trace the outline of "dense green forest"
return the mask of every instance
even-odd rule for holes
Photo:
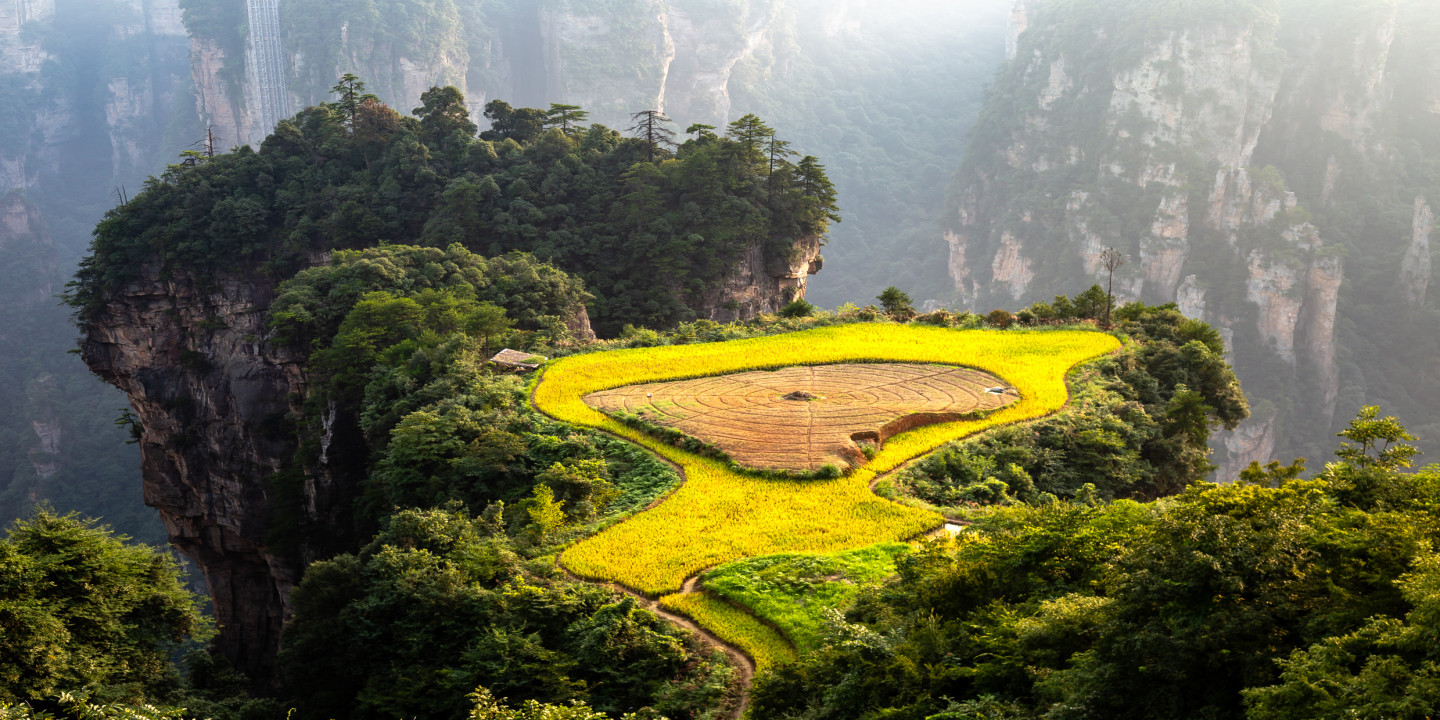
[[[1251,412],[1238,381],[1224,358],[1225,346],[1218,332],[1204,323],[1184,318],[1173,305],[1154,307],[1135,302],[1114,311],[1114,322],[1135,344],[1073,372],[1071,382],[1072,404],[1054,415],[1029,424],[996,429],[948,447],[913,464],[885,483],[882,492],[897,492],[961,514],[966,507],[1021,503],[1042,504],[1060,498],[1094,501],[1119,498],[1152,499],[1177,493],[1210,473],[1208,441],[1212,428],[1234,429]],[[1103,316],[1107,296],[1097,286],[1073,299],[1062,295],[1022,311],[1016,320],[1022,324],[1096,320]]]
[[[588,303],[597,332],[614,335],[626,324],[666,327],[695,318],[695,308],[751,247],[768,257],[783,261],[801,238],[822,236],[835,216],[835,191],[816,157],[800,157],[758,118],[748,115],[730,124],[724,137],[698,125],[678,146],[663,121],[643,137],[629,137],[600,125],[583,125],[585,112],[565,105],[542,111],[491,101],[486,112],[496,127],[477,138],[462,96],[453,88],[434,88],[424,96],[418,118],[402,116],[364,93],[363,83],[353,79],[337,89],[341,100],[309,109],[280,125],[261,147],[212,156],[197,153],[146,185],[148,190],[110,213],[97,229],[93,254],[82,263],[72,301],[87,313],[103,292],[135,277],[142,264],[158,253],[167,272],[221,269],[259,263],[281,278],[295,271],[308,253],[389,243],[445,247],[457,242],[490,256],[520,249],[581,277],[594,297]]]
[[[1193,711],[1212,718],[1424,718],[1437,700],[1434,542],[1440,504],[1440,470],[1408,470],[1415,453],[1402,426],[1371,408],[1349,425],[1336,460],[1306,480],[1304,463],[1252,468],[1238,486],[1203,483],[1209,429],[1238,422],[1247,412],[1214,330],[1173,310],[1135,304],[1113,313],[1130,346],[1073,376],[1074,406],[1031,427],[999,429],[946,449],[899,476],[889,491],[902,500],[949,505],[975,523],[958,540],[876,550],[898,573],[836,597],[818,577],[810,590],[845,616],[818,616],[802,660],[757,678],[751,717],[1167,718]],[[486,259],[464,250],[393,246],[347,252],[286,282],[270,314],[283,341],[311,347],[319,398],[355,404],[376,444],[364,459],[365,490],[351,511],[357,528],[353,548],[311,566],[294,595],[295,616],[286,628],[278,697],[253,700],[223,662],[199,652],[145,684],[99,675],[86,684],[92,714],[122,712],[111,701],[190,706],[216,718],[261,718],[294,706],[298,717],[620,717],[719,717],[736,700],[736,675],[725,659],[612,590],[568,580],[552,564],[556,549],[644,507],[680,482],[673,470],[631,445],[548,421],[527,406],[524,378],[487,371],[480,360],[502,343],[565,351],[545,319],[584,296],[576,281],[523,255]],[[114,555],[121,546],[74,519],[42,514],[13,528],[1,550],[0,619],[37,637],[62,637],[74,618],[35,615],[30,575],[76,553],[34,543],[36,526]],[[688,324],[674,333],[635,332],[599,347],[720,340],[838,322],[896,322],[873,307],[744,325]],[[909,321],[963,327],[1082,323],[1104,311],[1105,297],[1093,291],[1007,315],[922,314]],[[21,655],[0,691],[71,717],[80,714],[65,679],[38,684],[33,657]],[[165,634],[127,637],[126,653],[171,647],[184,634],[203,639],[203,627],[177,614]],[[131,594],[172,586],[175,569],[158,558],[148,576],[116,578]],[[95,597],[73,585],[56,585],[46,607]],[[761,578],[774,562],[787,569],[802,557],[752,562]],[[736,575],[735,597],[762,590]]]
[[[826,647],[758,682],[752,712],[756,717],[907,718],[1354,718],[1428,718],[1440,703],[1436,529],[1440,527],[1440,466],[1409,472],[1415,451],[1403,426],[1369,408],[1347,427],[1338,457],[1309,479],[1300,479],[1305,465],[1254,467],[1238,485],[1197,484],[1172,498],[1153,503],[1052,503],[993,510],[955,545],[933,544],[901,560],[897,580],[864,596],[832,629]]]

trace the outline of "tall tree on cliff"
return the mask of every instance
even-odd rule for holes
[[[588,119],[589,112],[582,110],[581,106],[552,103],[546,113],[545,127],[559,129],[568,136],[574,137],[579,134],[580,125]]]
[[[345,73],[331,91],[340,97],[334,105],[345,115],[349,127],[353,130],[360,107],[367,101],[379,102],[375,95],[365,93],[365,83],[352,73]]]
[[[1104,324],[1106,328],[1110,327],[1110,320],[1111,310],[1114,306],[1113,291],[1113,276],[1115,271],[1129,262],[1123,252],[1113,248],[1107,248],[1101,253],[1100,260],[1101,266],[1108,272],[1107,301],[1105,311]]]
[[[479,127],[470,119],[469,111],[459,90],[451,85],[443,88],[433,87],[421,96],[422,106],[411,111],[420,119],[422,139],[429,145],[442,149],[467,143],[475,137]]]
[[[728,125],[727,136],[739,144],[745,160],[750,166],[763,170],[765,166],[765,155],[764,148],[766,141],[774,136],[774,130],[768,126],[757,116],[753,114],[747,114]]]
[[[675,132],[667,126],[673,121],[661,111],[655,110],[645,110],[632,114],[632,120],[635,124],[628,129],[634,136],[645,141],[647,145],[647,162],[653,162],[656,150],[664,146],[675,146]]]

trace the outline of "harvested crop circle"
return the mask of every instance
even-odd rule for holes
[[[972,369],[930,364],[884,363],[801,366],[678,381],[632,385],[585,395],[586,404],[608,413],[629,413],[647,421],[675,429],[722,449],[741,465],[772,470],[815,471],[827,466],[862,465],[866,459],[858,443],[871,443],[875,448],[896,434],[927,425],[955,421],[1010,405],[1020,399],[1013,391],[989,392],[1004,384],[993,375]]]

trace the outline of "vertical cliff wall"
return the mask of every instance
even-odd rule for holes
[[[1423,324],[1430,275],[1428,206],[1414,197],[1430,181],[1419,163],[1401,160],[1402,148],[1440,130],[1436,115],[1412,108],[1417,91],[1401,77],[1425,50],[1400,29],[1432,23],[1435,9],[1420,3],[1261,2],[1171,9],[1138,5],[1117,14],[1098,2],[1062,3],[1025,0],[1014,3],[1010,60],[991,93],[950,210],[944,237],[958,304],[978,310],[1032,301],[1099,280],[1098,253],[1108,246],[1123,250],[1132,261],[1116,278],[1124,299],[1179,303],[1185,311],[1226,329],[1234,339],[1236,368],[1256,402],[1273,401],[1275,413],[1258,413],[1235,439],[1222,439],[1221,460],[1227,474],[1274,453],[1322,455],[1325,439],[1364,402],[1389,400],[1419,426],[1440,418],[1386,386],[1401,376],[1399,357],[1420,361],[1362,318],[1378,311],[1411,317],[1422,338],[1438,334]],[[1390,346],[1398,353],[1387,372],[1345,363],[1351,351]],[[1417,388],[1426,399],[1440,400],[1440,385]]]
[[[264,278],[219,278],[200,291],[194,278],[182,276],[163,280],[151,276],[132,285],[123,296],[112,298],[92,322],[82,345],[83,357],[94,373],[127,393],[139,425],[145,502],[159,511],[172,543],[195,562],[204,575],[220,629],[219,648],[245,671],[264,678],[276,647],[289,590],[297,582],[302,568],[298,559],[267,551],[265,541],[274,509],[267,501],[267,481],[289,457],[294,445],[272,427],[289,411],[288,398],[300,389],[299,358],[273,354],[266,342],[265,312],[272,289]]]
[[[140,502],[134,452],[113,422],[124,396],[98,385],[83,364],[67,353],[76,333],[55,301],[88,241],[90,229],[122,188],[132,193],[146,176],[192,141],[184,110],[189,103],[186,32],[176,0],[0,0],[0,333],[8,341],[0,345],[0,438],[0,513],[10,518],[25,513],[36,501],[49,500],[59,507],[103,516],[121,530],[152,543],[164,541],[157,519]]]

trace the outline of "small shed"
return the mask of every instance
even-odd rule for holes
[[[535,370],[548,359],[548,358],[510,349],[504,349],[492,358],[490,362],[506,370],[519,371],[531,371]]]

